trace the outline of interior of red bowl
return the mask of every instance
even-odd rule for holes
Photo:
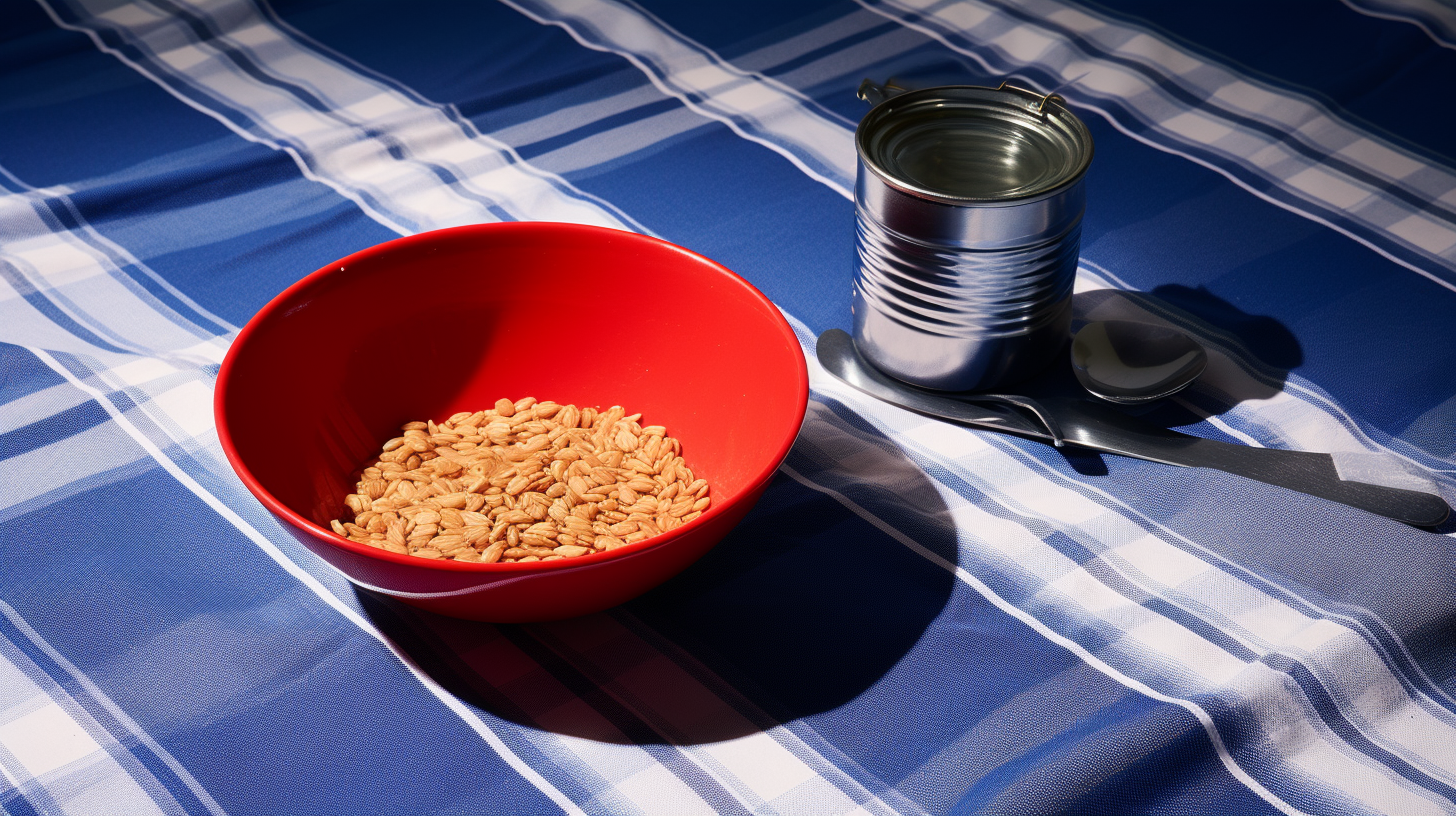
[[[253,488],[320,529],[344,513],[342,499],[353,487],[351,475],[406,423],[488,408],[501,396],[600,406],[620,405],[681,440],[685,462],[710,483],[716,510],[770,475],[798,433],[808,387],[802,352],[783,317],[760,293],[721,266],[671,244],[631,233],[576,225],[522,222],[472,226],[421,234],[365,250],[311,275],[267,305],[239,335],[219,376],[218,423],[225,447]]]

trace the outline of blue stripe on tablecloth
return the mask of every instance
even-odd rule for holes
[[[7,459],[36,449],[76,434],[100,424],[110,421],[110,416],[96,403],[88,402],[73,407],[0,435],[0,460]]]
[[[6,813],[15,816],[43,816],[28,800],[19,796],[18,791],[11,790],[0,796],[0,807],[4,808]]]

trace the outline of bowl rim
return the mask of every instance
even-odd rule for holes
[[[233,442],[224,408],[238,354],[244,353],[252,337],[275,316],[294,305],[292,301],[321,282],[343,273],[350,264],[369,260],[408,245],[477,232],[518,232],[526,234],[558,235],[572,233],[658,247],[690,257],[738,286],[744,293],[764,306],[788,344],[800,348],[798,337],[776,305],[748,281],[716,261],[671,242],[651,236],[613,228],[564,222],[517,221],[473,224],[426,231],[375,244],[320,267],[275,295],[243,326],[229,348],[217,374],[213,403],[214,422],[225,458],[246,487],[269,511],[319,540],[347,552],[388,563],[443,572],[509,573],[542,572],[600,564],[664,546],[725,513],[738,501],[712,505],[700,517],[680,527],[619,548],[574,559],[520,563],[485,563],[423,558],[390,552],[354,542],[301,516],[271,494],[250,472]],[[797,393],[798,420],[791,433],[786,434],[772,457],[739,493],[739,497],[751,495],[775,474],[797,438],[807,410],[809,379],[805,357],[798,353],[793,386]]]

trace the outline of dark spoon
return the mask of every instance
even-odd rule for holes
[[[816,358],[829,373],[849,385],[880,400],[931,417],[1056,444],[1066,444],[1175,466],[1211,468],[1338,502],[1419,527],[1435,527],[1448,519],[1450,508],[1426,477],[1411,472],[1396,486],[1344,478],[1331,454],[1253,447],[1192,436],[1153,425],[1085,397],[1067,397],[1054,392],[1044,395],[1034,390],[1035,397],[999,395],[987,400],[976,394],[955,395],[921,389],[888,377],[862,358],[846,332],[832,328],[818,337]],[[1369,477],[1380,482],[1379,473]]]
[[[1120,404],[1139,404],[1167,397],[1188,387],[1206,368],[1207,354],[1203,347],[1185,334],[1172,328],[1129,321],[1111,320],[1089,323],[1076,333],[1071,344],[1071,363],[1077,379],[1086,390],[1101,399]]]

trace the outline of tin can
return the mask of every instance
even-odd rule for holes
[[[917,386],[948,391],[985,390],[1038,372],[1064,347],[1070,327],[1071,302],[1085,202],[1084,178],[1094,150],[1090,133],[1059,97],[1008,87],[945,86],[898,93],[866,81],[859,94],[875,104],[857,127],[856,239],[857,267],[854,285],[854,338],[861,355],[886,373]]]

